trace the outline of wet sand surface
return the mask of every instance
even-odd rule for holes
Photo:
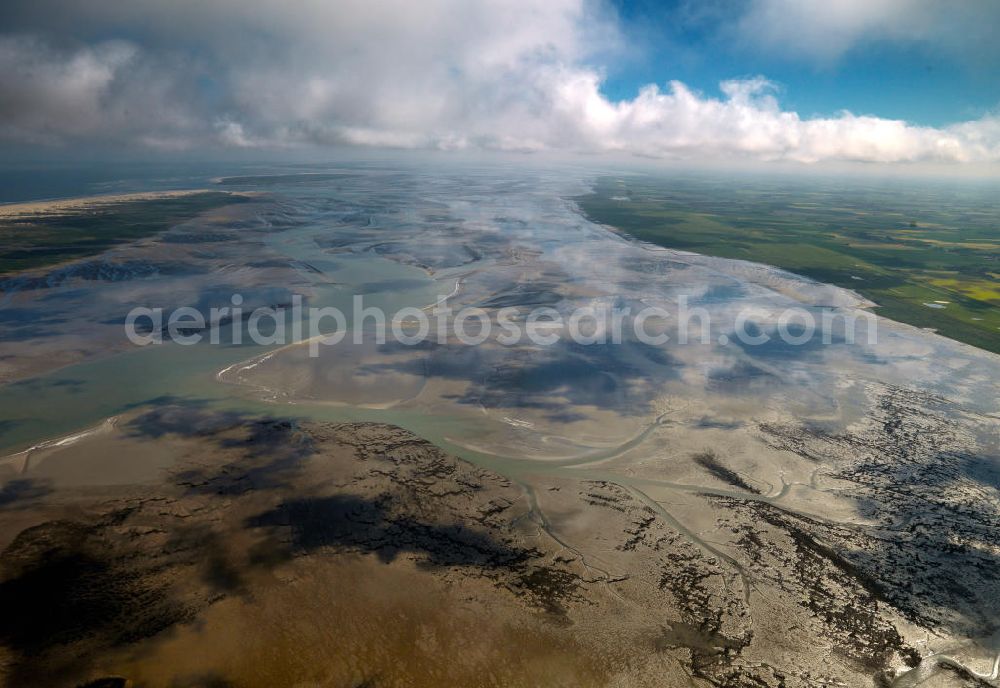
[[[85,489],[50,481],[39,496],[26,489],[32,478],[5,502],[3,573],[0,594],[6,612],[0,633],[8,650],[4,664],[9,685],[63,685],[121,675],[141,685],[525,685],[603,685],[616,672],[655,686],[654,676],[679,671],[680,663],[668,650],[653,651],[661,631],[654,616],[641,620],[603,574],[545,533],[524,492],[508,479],[453,458],[405,431],[385,425],[298,425],[165,408],[125,420],[100,440],[81,440],[75,458],[98,471],[102,452],[130,451],[135,437],[152,437],[176,459],[161,479],[140,485]],[[631,617],[619,628],[602,627],[605,612]],[[49,457],[25,475],[44,474]],[[53,613],[37,616],[39,607],[55,602]]]
[[[838,439],[797,433],[810,448],[829,443],[876,449],[862,459],[847,456],[833,480],[872,496],[868,523],[805,515],[748,485],[686,490],[585,475],[540,474],[512,479],[455,458],[399,427],[373,423],[329,424],[270,419],[167,406],[133,414],[59,449],[40,451],[26,470],[4,483],[0,537],[1,666],[7,685],[65,686],[118,677],[142,686],[405,685],[850,685],[888,685],[896,671],[918,666],[932,641],[988,625],[997,583],[988,553],[1000,529],[965,506],[982,498],[982,487],[956,478],[956,466],[920,466],[921,459],[941,463],[940,457],[900,448],[907,431],[885,434],[881,424]],[[952,671],[934,676],[927,685],[964,685]],[[132,458],[132,482],[107,457]],[[982,664],[987,648],[965,647],[965,661]],[[888,415],[914,411],[889,392]],[[897,480],[919,466],[935,476]],[[961,539],[978,544],[975,553],[951,544]],[[788,441],[789,430],[773,430],[772,442]],[[882,490],[894,493],[891,504],[879,501]],[[941,577],[962,569],[962,581]],[[932,532],[946,518],[947,532]]]
[[[2,622],[8,685],[72,685],[113,675],[150,686],[363,685],[952,686],[994,681],[1000,540],[999,358],[913,328],[878,319],[878,341],[835,335],[828,344],[743,346],[722,339],[739,308],[751,308],[759,330],[773,332],[781,309],[790,306],[860,317],[867,304],[854,294],[761,266],[653,248],[586,222],[566,199],[583,187],[567,174],[359,170],[228,183],[267,190],[267,198],[215,212],[99,260],[112,264],[175,260],[196,268],[184,276],[142,274],[118,281],[69,279],[59,285],[8,293],[7,309],[55,303],[66,310],[43,324],[25,314],[20,335],[4,343],[5,363],[19,381],[0,388],[0,441],[11,453],[0,462],[0,598],[15,611]],[[680,294],[713,317],[706,343],[650,346],[627,336],[621,344],[465,345],[446,335],[413,347],[371,342],[324,347],[310,358],[307,345],[155,347],[128,351],[119,334],[123,304],[203,305],[222,303],[236,289],[255,305],[285,304],[293,295],[349,311],[354,293],[381,307],[476,306],[489,312],[547,306],[565,313],[586,304],[659,305],[676,321]],[[55,593],[68,613],[42,618],[34,611]],[[58,366],[71,351],[82,363],[32,378],[25,371]],[[83,331],[71,312],[103,327],[101,336]]]

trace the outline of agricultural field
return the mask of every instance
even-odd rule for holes
[[[1000,203],[995,189],[982,185],[881,182],[865,184],[857,180],[769,179],[628,176],[598,178],[591,193],[574,199],[589,219],[613,227],[633,237],[662,246],[710,255],[770,264],[816,280],[852,289],[879,305],[876,312],[891,319],[934,330],[943,335],[1000,354]]]

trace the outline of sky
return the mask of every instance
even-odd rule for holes
[[[924,164],[994,168],[1000,160],[1000,3],[996,0],[566,0],[160,0],[5,0],[0,6],[0,148],[9,155],[25,151],[126,150],[138,156],[178,151],[299,151],[341,146],[632,156],[643,159],[750,162]]]

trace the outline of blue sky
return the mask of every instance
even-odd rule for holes
[[[751,4],[737,0],[713,7],[711,2],[636,0],[613,0],[630,50],[609,63],[604,91],[611,100],[631,99],[642,85],[676,78],[703,92],[716,94],[719,82],[727,79],[762,75],[779,85],[782,105],[805,116],[834,115],[842,109],[935,127],[981,117],[1000,106],[1000,63],[995,50],[976,55],[927,39],[892,39],[882,36],[860,37],[843,52],[830,58],[770,50],[734,34],[732,21]],[[1000,2],[994,2],[993,20],[1000,23]],[[962,15],[963,1],[952,3],[954,14]],[[970,23],[981,14],[972,14]]]

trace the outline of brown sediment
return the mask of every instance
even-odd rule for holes
[[[0,559],[0,640],[7,651],[5,685],[72,685],[113,676],[126,677],[137,685],[291,685],[311,680],[333,685],[465,685],[488,676],[497,685],[523,685],[534,677],[550,676],[554,685],[602,685],[605,671],[565,630],[567,604],[579,603],[583,584],[577,570],[555,561],[511,525],[512,514],[523,509],[521,490],[503,478],[455,459],[396,427],[371,425],[297,426],[285,421],[252,421],[167,409],[134,418],[121,430],[121,442],[155,434],[178,451],[177,462],[158,483],[115,487],[57,487],[33,496],[30,516],[0,538],[6,546]]]
[[[947,595],[908,597],[882,568],[906,552],[857,526],[831,523],[785,510],[756,495],[684,494],[696,506],[671,505],[672,492],[649,496],[626,483],[545,472],[516,481],[458,459],[399,427],[369,423],[328,424],[248,417],[190,406],[168,406],[127,416],[106,430],[39,457],[32,468],[3,486],[0,514],[0,674],[7,686],[226,686],[331,685],[757,686],[882,685],[921,660],[912,639],[929,630],[945,635],[949,627],[925,605],[947,605]],[[889,422],[907,402],[890,392],[869,427],[837,442],[857,448],[863,441],[886,450],[884,433],[905,435],[907,421]],[[100,484],[122,472],[100,457],[121,451],[140,459],[144,445],[159,451],[129,484]],[[713,530],[689,527],[692,507]],[[79,480],[87,465],[95,469],[92,480]]]

